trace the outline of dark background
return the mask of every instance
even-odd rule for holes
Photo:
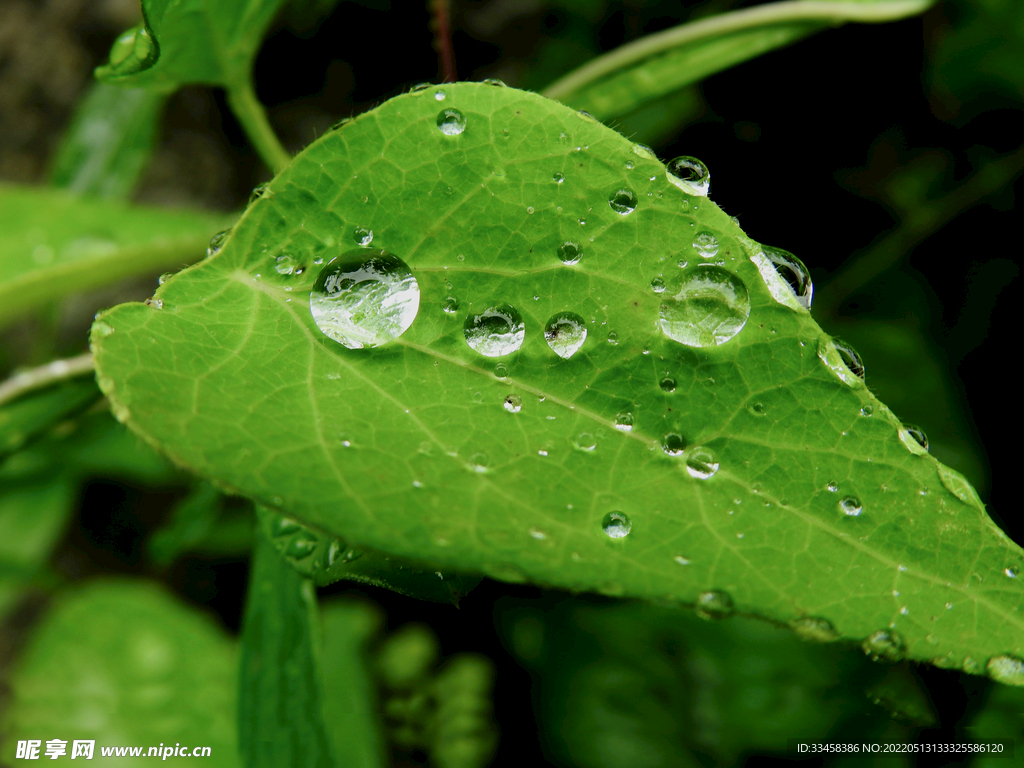
[[[696,154],[712,169],[711,195],[754,239],[792,251],[808,265],[816,286],[816,318],[825,330],[853,342],[866,362],[868,384],[903,420],[925,428],[937,458],[968,475],[995,518],[1017,543],[1024,541],[1017,487],[1020,396],[1015,368],[1019,354],[1019,240],[1013,208],[1017,181],[988,188],[974,176],[988,167],[1005,167],[1011,179],[1020,176],[1011,159],[1024,134],[1022,41],[994,2],[943,2],[922,17],[884,25],[846,25],[712,76],[678,129],[637,129],[635,120],[622,120],[663,159]],[[417,83],[442,79],[427,6],[381,2],[344,2],[321,13],[314,1],[296,5],[274,28],[255,67],[258,92],[285,144],[296,152],[340,118],[364,111]],[[134,23],[132,2],[6,0],[0,8],[0,179],[41,182],[65,122],[116,34]],[[454,48],[460,79],[501,78],[512,86],[538,89],[599,52],[695,16],[748,4],[488,0],[453,4]],[[239,210],[254,185],[269,178],[216,90],[191,87],[170,99],[155,155],[135,196],[142,202]],[[515,663],[495,633],[494,601],[507,593],[553,605],[564,595],[486,581],[457,608],[427,604],[374,589],[362,589],[385,608],[391,629],[409,620],[428,622],[440,637],[443,655],[467,649],[487,653],[498,663],[496,714],[504,735],[497,765],[544,765],[530,710],[530,676]],[[154,573],[143,546],[180,494],[97,477],[82,493],[81,514],[54,561],[73,580],[104,572]],[[184,597],[217,611],[227,628],[237,631],[247,574],[244,557],[193,556],[157,573]],[[949,732],[984,701],[985,680],[923,666],[919,671]],[[82,297],[62,318],[64,353],[84,348],[84,330],[96,308],[151,293],[153,279],[119,287],[119,293]],[[851,291],[849,266],[887,243],[898,243],[888,268]],[[17,363],[17,349],[39,331],[29,322],[5,334],[5,364]],[[332,594],[352,590],[342,583],[323,591]],[[927,228],[907,224],[932,218]]]

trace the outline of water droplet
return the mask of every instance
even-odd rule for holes
[[[661,443],[662,449],[667,455],[674,456],[678,456],[682,455],[686,447],[685,439],[679,433],[668,433],[663,438]]]
[[[438,89],[434,94],[435,100],[439,101],[443,101],[446,97],[446,92],[442,89]]]
[[[168,273],[163,274],[159,276],[158,281],[158,285],[162,285],[166,282],[172,277],[173,277],[173,273]]]
[[[407,265],[399,258],[383,250],[369,252],[360,250],[346,253],[329,261],[318,274],[310,296],[310,308],[315,323],[325,335],[350,349],[376,347],[398,338],[410,327],[418,312],[420,295],[418,283]]]
[[[938,473],[943,486],[962,502],[982,506],[981,502],[974,488],[964,476],[952,469],[942,464],[938,464]]]
[[[649,147],[640,143],[632,144],[631,150],[633,153],[644,159],[657,161],[657,157],[653,150]]]
[[[498,363],[495,367],[494,372],[495,377],[500,379],[504,379],[508,378],[509,372],[507,366],[502,363]]]
[[[766,410],[765,406],[761,403],[753,403],[751,406],[751,410],[757,415],[762,416],[766,414]]]
[[[856,497],[848,496],[839,501],[838,505],[841,512],[849,516],[860,516],[863,511],[863,506],[860,500]]]
[[[565,179],[564,175],[560,172],[555,172],[552,178],[555,183],[559,184],[563,183],[564,179]]]
[[[858,386],[864,383],[864,366],[859,356],[851,346],[837,339],[828,339],[823,337],[818,344],[818,356],[835,375],[848,385]]]
[[[529,215],[532,215],[535,211],[534,207],[532,206],[528,206],[526,210]]]
[[[602,528],[604,532],[609,538],[616,539],[624,538],[630,533],[632,524],[629,516],[620,511],[614,511],[606,514],[602,521]]]
[[[466,128],[467,121],[462,112],[454,108],[446,108],[437,115],[436,123],[439,131],[448,136],[453,136],[461,134]]]
[[[505,83],[501,80],[496,78],[488,78],[481,81],[482,84],[490,86],[499,87],[507,87]]]
[[[489,458],[486,454],[480,453],[475,453],[468,458],[468,465],[470,469],[476,472],[481,473],[488,471],[489,465]]]
[[[612,210],[621,215],[627,215],[633,212],[638,204],[638,197],[633,191],[627,188],[621,188],[609,194],[608,203]]]
[[[627,160],[625,163],[625,168],[628,170],[633,170],[635,166],[632,160]]]
[[[860,412],[861,416],[868,417],[872,416],[873,412],[873,406],[869,405],[866,405],[862,407]]]
[[[1017,578],[1019,574],[1019,567],[1015,566],[1007,566],[1003,571],[1005,575],[1009,578]]]
[[[722,268],[710,266],[698,266],[683,272],[679,282],[679,286],[660,308],[660,324],[663,332],[668,338],[688,346],[703,347],[723,344],[736,336],[745,325],[750,313],[750,302],[746,287],[739,278]]]
[[[312,555],[316,549],[317,539],[316,535],[311,531],[303,531],[290,540],[284,549],[284,555],[295,560],[302,560]]]
[[[273,267],[277,274],[286,276],[296,274],[301,274],[302,268],[290,254],[280,254],[275,259]]]
[[[707,620],[722,619],[727,618],[734,613],[734,605],[732,599],[727,593],[717,590],[711,590],[702,593],[698,596],[695,606],[695,611],[698,616]]]
[[[707,231],[702,231],[696,234],[692,242],[692,246],[702,258],[707,259],[713,258],[718,254],[720,247],[719,243],[715,235]]]
[[[689,450],[686,460],[686,468],[689,475],[697,479],[708,479],[714,476],[719,468],[719,464],[711,450],[702,446],[697,446]]]
[[[790,626],[799,637],[804,640],[819,642],[831,642],[839,638],[839,634],[829,620],[817,617],[801,617],[790,622]]]
[[[279,516],[274,518],[271,524],[271,533],[274,538],[288,536],[302,529],[302,526],[296,521],[290,518]]]
[[[687,558],[679,555],[673,557],[673,561],[680,565],[689,565],[691,561]]]
[[[618,334],[613,331],[608,333],[607,339],[607,343],[614,346],[618,344]]]
[[[621,412],[616,415],[614,425],[616,429],[627,432],[632,430],[634,423],[634,418],[632,414],[628,412]]]
[[[563,264],[570,265],[577,264],[582,256],[582,248],[578,243],[571,241],[565,241],[558,247],[557,252],[559,258]]]
[[[266,195],[268,191],[268,184],[264,183],[254,187],[249,196],[248,205],[251,205],[258,200]]]
[[[990,678],[1005,684],[1017,686],[1024,686],[1024,660],[1008,655],[999,655],[989,659],[986,665],[986,670]]]
[[[573,444],[576,449],[586,452],[591,452],[595,450],[597,445],[596,438],[590,433],[585,432],[581,433],[574,439]]]
[[[422,82],[413,85],[410,89],[409,93],[418,93],[426,90],[433,86],[432,84],[427,82]]]
[[[444,312],[448,314],[453,314],[458,311],[460,304],[459,300],[453,296],[448,296],[443,300],[441,307]]]
[[[900,660],[904,653],[904,643],[902,637],[894,631],[888,630],[879,630],[868,636],[862,643],[862,650],[875,661],[884,660],[896,662]]]
[[[671,393],[675,391],[677,384],[675,379],[667,375],[665,375],[659,383],[659,386],[664,392]]]
[[[829,481],[826,488],[829,492],[838,492],[838,484],[834,481]]]
[[[651,280],[651,289],[657,294],[663,293],[666,288],[666,284],[664,280],[660,275]]]
[[[531,537],[538,540],[544,540],[547,538],[547,534],[540,530],[536,528],[531,528],[528,532]]]
[[[961,667],[964,671],[972,674],[976,674],[980,673],[981,667],[980,663],[968,655],[961,663]]]
[[[485,310],[479,314],[472,314],[467,317],[464,326],[464,337],[471,349],[487,357],[499,357],[511,354],[519,350],[525,338],[525,326],[519,311],[509,304],[500,303]]]
[[[926,451],[929,451],[929,441],[924,431],[920,427],[913,425],[905,425],[905,429],[907,433],[920,447]]]
[[[752,255],[751,259],[758,268],[773,298],[783,305],[792,306],[794,301],[797,306],[810,310],[813,296],[813,286],[807,267],[795,256],[785,250],[762,246],[762,250]]]
[[[587,330],[584,320],[578,315],[571,312],[560,312],[552,317],[545,326],[544,336],[549,347],[560,357],[566,359],[570,358],[581,348],[587,337]]]
[[[148,306],[150,306],[158,310],[163,308],[164,304],[163,300],[159,298],[147,298],[144,303]]]
[[[374,235],[372,231],[365,227],[357,227],[354,232],[353,238],[356,245],[367,247],[372,243]]]
[[[221,231],[213,235],[207,249],[207,257],[212,257],[221,251],[232,230],[230,228]]]
[[[679,156],[667,164],[666,176],[668,181],[688,194],[696,196],[707,196],[710,184],[710,174],[708,168],[698,159],[688,156]]]
[[[599,122],[592,114],[584,110],[578,110],[577,114],[581,118],[590,122],[594,122],[595,123]]]
[[[505,410],[511,413],[520,413],[522,406],[522,400],[520,396],[514,394],[510,394],[504,398],[503,405]]]
[[[348,123],[352,121],[353,117],[347,117],[339,120],[332,125],[330,130],[334,131],[339,129]]]

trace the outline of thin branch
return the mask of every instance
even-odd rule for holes
[[[807,21],[833,22],[837,25],[847,22],[876,23],[895,20],[920,13],[934,4],[935,0],[892,0],[872,3],[856,2],[832,2],[820,0],[788,0],[717,15],[668,29],[639,39],[596,58],[557,81],[543,91],[543,95],[553,99],[565,100],[570,95],[604,77],[633,66],[646,59],[692,42],[765,25]]]
[[[430,0],[431,26],[434,32],[434,38],[433,45],[439,56],[441,68],[443,75],[443,82],[457,82],[457,75],[455,57],[452,36],[451,13],[451,0]]]
[[[227,88],[227,97],[230,106],[261,158],[276,176],[291,163],[291,157],[278,138],[271,127],[264,108],[257,98],[251,80],[247,79],[243,82]]]
[[[48,364],[19,373],[0,383],[0,407],[32,391],[43,388],[60,381],[90,374],[94,371],[93,355],[89,352],[76,357],[52,361]]]

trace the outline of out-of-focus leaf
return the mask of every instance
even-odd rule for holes
[[[234,724],[236,651],[230,640],[205,617],[184,606],[151,582],[99,581],[70,592],[59,598],[32,636],[16,667],[11,684],[13,695],[4,726],[5,758],[11,758],[17,739],[67,739],[67,760],[72,753],[74,740],[95,740],[94,765],[130,765],[125,757],[101,757],[101,747],[140,746],[144,751],[161,744],[211,747],[211,755],[201,758],[202,765],[234,768],[239,765]]]
[[[1002,752],[994,752],[977,756],[971,764],[972,768],[1004,768],[1014,762],[1005,758],[1012,746],[1017,761],[1019,762],[1022,748],[1020,734],[1024,733],[1024,688],[996,685],[992,689],[983,709],[975,716],[968,730],[977,742],[1006,741],[1012,739],[1017,743],[1005,746]]]
[[[50,170],[50,182],[53,186],[89,196],[114,199],[127,198],[132,192],[152,153],[158,122],[166,96],[141,88],[124,88],[100,82],[95,84],[78,106],[73,120],[62,141]]]
[[[713,74],[794,42],[824,29],[852,21],[869,23],[886,22],[918,14],[928,8],[935,0],[881,0],[877,2],[805,2],[793,1],[770,3],[702,19],[642,38],[596,58],[545,89],[544,95],[589,112],[602,121],[628,114],[649,102],[693,84]]]
[[[383,768],[385,762],[380,717],[376,704],[377,694],[369,670],[367,644],[380,629],[382,618],[374,605],[346,600],[334,600],[324,603],[321,613],[323,640],[323,712],[326,731],[338,760],[335,765],[347,768]]]
[[[279,768],[283,766],[304,766],[308,768],[333,768],[323,716],[321,696],[320,644],[315,591],[311,581],[303,578],[281,558],[265,537],[257,535],[241,639],[242,645],[238,717],[239,744],[246,768]]]
[[[67,295],[161,268],[177,269],[201,257],[212,234],[225,226],[225,217],[205,212],[137,207],[116,201],[81,198],[64,190],[0,185],[0,328],[12,321],[24,312]]]
[[[0,407],[0,462],[55,425],[80,413],[103,397],[91,375],[63,381],[55,385],[30,392],[14,401]]]
[[[167,522],[161,529],[154,533],[148,544],[150,556],[157,566],[167,566],[183,552],[193,548],[208,536],[219,516],[222,508],[222,495],[211,483],[199,482],[187,497],[174,506]]]

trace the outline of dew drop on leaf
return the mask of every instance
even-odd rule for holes
[[[616,415],[614,425],[616,429],[627,432],[632,430],[634,423],[634,418],[631,412],[621,412]]]
[[[1024,660],[1008,655],[999,655],[989,659],[986,665],[987,674],[992,679],[1005,684],[1017,686],[1024,686]]]
[[[974,503],[980,507],[981,503],[974,488],[964,476],[952,469],[940,463],[937,469],[942,485],[961,501],[967,503]]]
[[[168,272],[160,275],[158,279],[158,285],[162,285],[166,282],[172,277],[173,277],[173,273]]]
[[[147,298],[144,303],[146,306],[150,306],[158,310],[163,308],[164,304],[163,300],[159,298]]]
[[[833,343],[846,367],[858,378],[862,380],[865,378],[865,367],[861,357],[851,345],[838,339],[833,339]]]
[[[631,146],[631,151],[635,154],[644,159],[657,161],[657,156],[651,148],[643,144],[636,143]]]
[[[367,247],[372,243],[374,235],[372,231],[365,227],[357,227],[354,232],[353,238],[356,245]]]
[[[838,505],[841,512],[849,516],[860,516],[863,511],[863,506],[860,500],[856,497],[848,496],[840,500]]]
[[[625,188],[621,188],[612,192],[609,196],[608,203],[612,210],[621,215],[627,215],[633,212],[636,208],[638,204],[638,197],[631,189]]]
[[[848,344],[838,339],[830,339],[823,337],[818,342],[818,356],[833,373],[841,380],[851,386],[858,386],[864,383],[864,365],[856,351]],[[865,406],[861,411],[862,415],[870,415],[872,411],[870,406]]]
[[[690,450],[686,458],[686,468],[689,475],[697,479],[708,479],[714,476],[720,467],[719,463],[711,450],[703,446],[697,446]]]
[[[507,87],[505,82],[499,79],[495,78],[488,78],[481,81],[482,84],[502,88]]]
[[[500,357],[514,353],[522,346],[525,336],[525,325],[519,312],[508,303],[499,303],[478,314],[472,314],[467,317],[463,329],[465,339],[470,348],[485,357]]]
[[[819,642],[830,642],[838,639],[839,635],[830,621],[819,617],[801,617],[790,622],[790,626],[799,637],[804,640]]]
[[[710,184],[710,174],[706,165],[696,158],[688,156],[681,156],[674,159],[667,164],[666,176],[668,181],[690,195],[699,196],[707,196]]]
[[[919,427],[914,425],[905,425],[905,429],[907,433],[920,447],[926,451],[928,451],[930,446],[927,436],[923,430]]]
[[[666,375],[660,380],[659,385],[660,389],[667,393],[671,393],[675,391],[677,384],[676,380],[670,376]]]
[[[834,492],[838,491],[838,484],[834,481],[828,481],[826,488],[829,492]]]
[[[441,307],[444,312],[448,314],[453,314],[459,310],[460,303],[456,296],[447,296],[442,303]]]
[[[664,280],[660,275],[651,280],[651,288],[654,293],[659,294],[664,292],[666,288],[666,284]]]
[[[862,650],[875,661],[884,660],[895,662],[901,660],[904,654],[904,642],[902,638],[897,632],[890,630],[878,630],[867,637],[862,643]]]
[[[662,449],[667,455],[674,456],[682,455],[686,447],[685,441],[681,435],[677,433],[668,433],[663,438],[661,443]]]
[[[521,411],[522,405],[522,400],[519,395],[509,394],[504,398],[503,405],[505,410],[511,413],[517,413]]]
[[[624,538],[630,533],[632,525],[631,521],[628,515],[620,511],[614,511],[606,514],[602,521],[602,528],[604,532],[609,538],[616,539]]]
[[[275,259],[273,266],[274,271],[280,275],[287,276],[300,273],[302,271],[296,263],[295,259],[289,254],[280,254]]]
[[[680,565],[689,565],[691,561],[687,558],[679,555],[673,557],[674,562]]]
[[[692,247],[697,251],[698,255],[705,259],[710,259],[714,257],[718,254],[720,247],[719,243],[715,235],[707,231],[700,231],[694,238],[692,242]]]
[[[788,251],[770,247],[762,246],[763,253],[772,269],[782,280],[803,308],[810,310],[813,298],[813,284],[810,277],[809,271],[800,259]],[[775,281],[769,282],[769,276],[762,272],[769,290],[777,301],[784,302],[776,293],[775,287],[779,284]],[[763,268],[761,262],[755,261],[759,268]]]
[[[231,233],[231,229],[229,228],[216,233],[212,236],[207,249],[207,257],[213,256],[220,252]]]
[[[317,543],[317,537],[311,532],[307,531],[303,531],[291,539],[284,550],[284,555],[289,558],[297,560],[303,559],[311,555],[315,551]]]
[[[384,250],[372,251],[357,250],[334,258],[323,267],[317,277],[310,295],[310,308],[315,323],[325,335],[350,349],[376,347],[398,338],[410,327],[418,312],[420,293],[417,281],[404,261]]]
[[[436,123],[439,131],[448,136],[454,136],[463,133],[468,122],[462,112],[454,108],[446,108],[437,115]]]
[[[435,100],[439,101],[443,101],[446,97],[446,93],[443,89],[439,89],[434,92],[434,96]]]
[[[552,179],[555,183],[560,184],[564,182],[565,176],[560,172],[554,172]]]
[[[1003,571],[1004,575],[1010,578],[1017,578],[1019,574],[1020,569],[1016,566],[1008,566]]]
[[[573,241],[565,241],[558,247],[557,252],[559,258],[562,263],[566,265],[572,265],[578,263],[582,255],[582,247],[577,243]]]
[[[249,196],[248,205],[251,205],[258,200],[266,195],[268,191],[268,184],[264,183],[254,187]]]
[[[593,452],[597,446],[597,442],[595,437],[590,433],[585,432],[581,433],[574,439],[573,444],[576,449],[586,452]]]
[[[750,313],[750,303],[747,289],[739,278],[722,268],[710,266],[698,266],[685,271],[677,281],[671,296],[660,306],[660,323],[662,331],[668,338],[691,347],[705,347],[723,344],[736,336],[745,325]]]
[[[549,347],[560,357],[566,359],[570,358],[581,348],[587,337],[587,330],[584,320],[577,314],[566,311],[554,315],[545,326],[544,336]]]
[[[712,620],[728,618],[734,613],[734,605],[731,596],[721,590],[712,590],[701,593],[698,597],[695,606],[695,612],[701,619]]]

